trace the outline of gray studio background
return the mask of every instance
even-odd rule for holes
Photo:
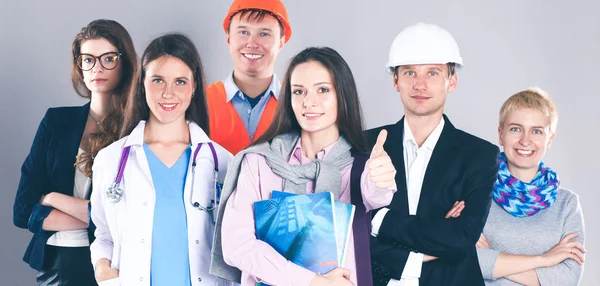
[[[531,85],[539,85],[552,95],[559,109],[558,135],[545,160],[547,164],[557,170],[564,186],[578,193],[584,213],[588,254],[582,285],[600,285],[600,224],[593,219],[600,216],[600,189],[597,184],[600,156],[598,151],[600,118],[598,108],[600,101],[597,85],[600,80],[600,5],[598,1],[528,0],[486,1],[314,0],[285,0],[293,29],[293,36],[280,55],[275,70],[281,76],[291,56],[310,45],[330,46],[338,50],[350,64],[358,84],[367,128],[395,122],[403,115],[399,96],[393,89],[391,77],[384,70],[391,41],[403,27],[421,21],[436,23],[448,29],[458,41],[466,67],[459,72],[458,89],[448,97],[446,112],[454,125],[497,144],[498,109],[508,96]],[[54,1],[2,1],[0,11],[0,118],[1,142],[0,161],[2,165],[0,199],[0,285],[34,285],[35,273],[21,259],[31,235],[28,231],[16,228],[12,222],[12,207],[20,173],[20,167],[28,152],[37,127],[47,108],[55,106],[80,105],[86,103],[76,95],[70,84],[70,50],[73,37],[85,25],[96,18],[110,18],[118,21],[129,30],[139,56],[151,39],[166,32],[179,31],[189,35],[198,47],[210,82],[226,77],[232,68],[221,24],[231,2],[227,0],[115,1],[84,2],[72,0]]]

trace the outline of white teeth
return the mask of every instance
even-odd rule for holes
[[[263,57],[262,55],[250,54],[244,54],[243,53],[244,57],[251,59],[258,59]]]
[[[321,114],[304,114],[305,117],[314,117],[312,118],[317,117],[321,116]]]
[[[517,153],[523,155],[530,155],[534,152],[531,150],[516,150]]]
[[[168,108],[172,108],[176,106],[176,104],[161,104],[162,106]]]

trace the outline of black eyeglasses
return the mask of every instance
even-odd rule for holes
[[[79,68],[84,71],[88,71],[92,69],[95,65],[97,60],[99,60],[100,64],[104,69],[109,70],[115,69],[117,67],[119,60],[122,55],[120,52],[107,52],[97,57],[93,55],[83,53],[77,56],[76,59]]]

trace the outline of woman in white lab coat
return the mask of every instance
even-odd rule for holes
[[[205,81],[200,58],[194,44],[185,36],[178,34],[167,34],[152,41],[142,56],[142,65],[136,85],[128,101],[128,108],[122,132],[123,138],[98,153],[93,168],[92,219],[96,226],[96,240],[91,246],[91,257],[99,285],[220,285],[229,283],[208,274],[214,224],[213,210],[218,204],[220,185],[232,155],[223,148],[210,140],[204,88]]]

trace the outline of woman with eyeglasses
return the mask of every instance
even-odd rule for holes
[[[229,152],[209,139],[209,125],[205,92],[205,80],[200,57],[194,44],[185,36],[178,34],[167,34],[152,41],[141,57],[142,64],[133,91],[130,95],[122,132],[123,138],[100,151],[96,157],[93,169],[92,219],[97,228],[95,232],[96,239],[90,248],[98,282],[105,285],[230,285],[227,281],[209,275],[210,256],[213,238],[215,211],[218,204],[220,185],[232,156]]]
[[[72,82],[77,95],[90,100],[84,106],[49,108],[40,124],[29,154],[22,166],[21,177],[14,204],[13,221],[17,227],[28,229],[34,234],[23,258],[32,268],[38,270],[37,285],[96,285],[88,247],[93,239],[93,227],[89,219],[89,199],[91,192],[91,168],[96,152],[118,139],[126,97],[134,76],[137,59],[132,40],[126,29],[120,24],[111,20],[94,20],[86,26],[76,35],[72,45]]]

